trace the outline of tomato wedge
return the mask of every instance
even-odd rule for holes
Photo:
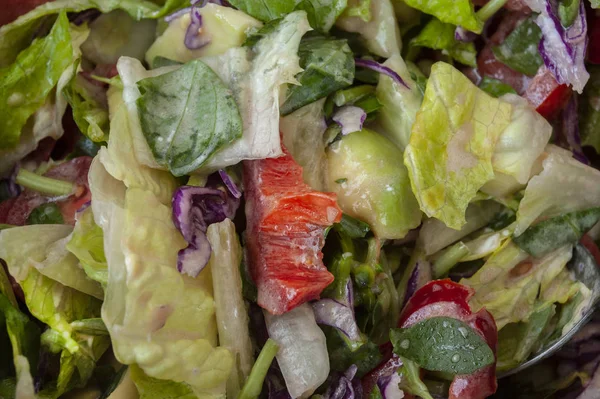
[[[341,220],[342,213],[336,202],[336,195],[332,193],[324,193],[313,190],[303,181],[301,169],[284,147],[284,157],[248,161],[244,161],[244,184],[246,191],[247,242],[249,269],[258,289],[258,304],[273,314],[282,314],[305,302],[318,298],[323,289],[333,281],[334,277],[327,270],[322,261],[323,256],[321,250],[324,244],[324,229],[332,224]]]
[[[561,109],[565,106],[573,91],[567,85],[558,83],[552,73],[543,66],[530,82],[523,96],[536,108],[537,112],[547,119],[551,119],[556,116]]]

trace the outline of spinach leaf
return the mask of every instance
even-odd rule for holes
[[[518,237],[513,237],[513,241],[521,248],[534,257],[538,258],[562,246],[570,243],[574,243],[579,239],[600,220],[600,207],[568,213],[549,219],[543,221],[529,228]]]
[[[351,85],[353,81],[355,68],[353,54],[346,40],[329,38],[322,36],[309,36],[302,39],[299,49],[300,66],[305,70],[296,76],[301,86],[289,86],[284,103],[281,108],[281,115],[287,115],[301,107]]]
[[[157,162],[170,170],[173,175],[180,176],[190,173],[206,162],[213,153],[243,135],[241,117],[232,94],[210,67],[199,60],[194,60],[171,72],[139,81],[138,86],[142,95],[137,102],[142,130]]]
[[[27,219],[27,224],[31,225],[38,224],[63,224],[64,220],[61,212],[58,206],[54,203],[46,203],[39,206],[33,209]]]
[[[506,38],[503,43],[492,48],[493,53],[497,59],[512,69],[529,76],[534,76],[543,62],[538,50],[538,46],[542,36],[541,30],[534,21],[535,17],[530,17],[514,29]]]
[[[592,146],[600,155],[600,65],[587,65],[590,78],[584,89],[583,93],[579,98],[579,127],[583,146]]]
[[[236,0],[231,0],[231,4],[251,16],[265,22],[270,22],[280,18],[296,10],[305,10],[311,27],[322,32],[328,32],[334,24],[337,19],[347,7],[347,0],[264,0],[258,1]]]
[[[432,371],[440,371],[455,374],[470,374],[495,362],[494,354],[487,344],[470,326],[459,320],[447,317],[432,317],[407,328],[391,329],[390,337],[394,347],[394,351],[397,355],[413,361],[422,368]]]
[[[508,93],[517,94],[517,92],[511,86],[496,79],[488,77],[489,76],[484,76],[482,80],[479,84],[479,88],[483,90],[496,98]]]
[[[560,0],[558,3],[558,12],[560,21],[562,25],[566,28],[570,27],[573,24],[579,13],[580,0]]]
[[[43,104],[65,70],[72,62],[72,50],[69,22],[65,13],[61,13],[48,36],[36,40],[25,50],[20,53],[13,64],[5,68],[0,69],[0,116],[0,149],[14,148],[19,142],[22,129],[29,118]]]
[[[477,65],[476,60],[477,53],[474,44],[470,42],[462,42],[455,39],[455,25],[442,22],[434,17],[421,31],[416,37],[411,40],[410,45],[417,47],[425,47],[437,50],[442,50],[443,53],[449,56],[453,59],[463,64],[474,67]]]

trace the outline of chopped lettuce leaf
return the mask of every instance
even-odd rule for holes
[[[15,390],[15,398],[22,399],[36,399],[34,383],[30,370],[31,368],[29,362],[26,357],[22,356],[18,356],[15,361],[15,365],[17,377],[16,385]]]
[[[66,245],[66,249],[76,256],[88,277],[106,286],[108,273],[106,259],[104,252],[104,242],[102,229],[95,223],[92,208],[88,207],[83,211],[78,214],[76,223],[72,233]]]
[[[321,99],[305,106],[288,115],[280,119],[280,129],[282,133],[283,143],[294,159],[303,169],[303,177],[305,182],[314,189],[320,191],[325,191],[326,181],[325,171],[326,163],[325,145],[323,135],[327,127],[323,109],[325,99]]]
[[[481,33],[483,28],[483,22],[475,13],[473,3],[469,0],[405,0],[406,4],[423,12],[437,17],[440,21],[462,27],[476,33]]]
[[[381,75],[376,90],[377,99],[382,104],[378,114],[378,121],[381,125],[386,136],[398,146],[401,150],[405,149],[409,142],[412,127],[423,98],[423,94],[419,88],[417,82],[412,77],[414,72],[409,69],[400,55],[394,55],[387,60],[383,65],[391,69],[399,75],[408,87],[401,84],[387,75]]]
[[[410,41],[411,46],[425,47],[437,50],[442,50],[442,53],[463,64],[473,67],[477,66],[476,58],[477,54],[474,43],[470,42],[464,42],[460,41],[455,38],[455,32],[456,26],[442,22],[434,17],[430,22],[426,24],[417,36]]]
[[[30,12],[18,18],[12,23],[0,27],[0,68],[9,65],[16,59],[19,52],[28,46],[36,30],[43,25],[45,17],[57,15],[62,12],[78,12],[90,9],[97,9],[103,13],[107,13],[116,9],[121,9],[137,20],[148,18],[160,18],[179,8],[189,5],[189,0],[166,0],[162,8],[151,1],[143,0],[127,0],[113,1],[91,0],[57,0],[42,4]]]
[[[384,137],[373,131],[365,129],[352,133],[331,144],[327,150],[328,166],[328,190],[337,193],[338,203],[344,212],[351,216],[367,222],[377,237],[383,239],[403,238],[410,230],[417,227],[421,221],[421,213],[410,187],[407,171],[403,164],[398,162],[402,155],[400,150]]]
[[[510,123],[500,135],[496,144],[492,158],[493,171],[514,177],[519,184],[526,184],[534,171],[534,164],[544,150],[552,134],[552,127],[523,97],[513,94],[502,95],[501,100],[513,105],[513,110]]]
[[[4,110],[0,116],[0,149],[14,148],[19,142],[22,130],[28,120],[45,102],[52,89],[56,86],[62,74],[72,62],[73,52],[69,27],[69,22],[65,13],[61,13],[48,36],[34,41],[30,47],[20,53],[16,61],[11,65],[0,70],[0,80],[2,88],[0,96],[0,107]]]
[[[212,249],[212,255],[208,266],[212,271],[216,316],[218,329],[219,343],[230,350],[237,360],[227,381],[227,394],[236,398],[252,369],[253,361],[253,351],[248,327],[249,320],[242,292],[242,278],[240,272],[240,265],[242,261],[242,248],[237,237],[234,224],[231,220],[225,218],[223,222],[212,224],[208,227],[207,237]]]
[[[412,187],[422,210],[430,217],[435,217],[444,222],[448,227],[459,229],[466,223],[465,212],[469,203],[483,185],[494,177],[492,162],[494,147],[499,136],[510,123],[512,109],[511,105],[491,97],[479,89],[457,70],[448,64],[439,62],[433,65],[426,89],[424,99],[413,126],[409,144],[404,155],[405,163],[408,169]]]
[[[63,93],[72,110],[73,118],[81,132],[88,138],[94,142],[102,142],[107,141],[107,135],[109,120],[107,105],[103,100],[102,95],[98,96],[98,92],[103,94],[103,88],[100,88],[89,81],[77,73],[66,87]]]
[[[202,57],[222,54],[232,48],[241,46],[246,39],[248,32],[252,29],[259,28],[263,25],[257,20],[243,12],[232,8],[210,3],[197,10],[202,17],[202,25],[203,35],[207,35],[211,38],[210,43],[198,49],[188,49],[184,43],[185,34],[191,22],[190,13],[186,13],[171,22],[163,33],[154,42],[148,50],[145,56],[148,65],[154,65],[155,57],[162,57],[183,63]]]
[[[600,171],[584,164],[573,158],[571,153],[554,146],[550,145],[546,149],[546,154],[542,164],[544,168],[542,172],[530,180],[525,191],[517,212],[517,225],[515,231],[516,236],[521,234],[540,217],[551,217],[566,213],[600,206]]]
[[[354,61],[353,54],[346,40],[329,38],[322,36],[310,36],[302,39],[298,51],[300,59],[300,67],[304,70],[295,77],[300,84],[288,87],[281,110],[281,115],[287,115],[301,107],[351,85],[354,78]]]
[[[350,16],[347,11],[336,21],[336,26],[343,30],[360,34],[370,52],[381,57],[388,58],[401,52],[402,44],[399,28],[395,19],[394,9],[390,0],[370,0],[370,10],[371,18],[367,21],[361,16]],[[357,5],[361,0],[349,0],[348,3],[350,7]]]
[[[184,383],[179,383],[152,378],[145,374],[141,368],[135,365],[131,365],[130,368],[131,378],[134,382],[138,391],[140,399],[197,399],[198,397],[194,393],[190,386]],[[211,396],[202,396],[201,399],[209,399]]]

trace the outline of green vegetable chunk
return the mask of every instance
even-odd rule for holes
[[[590,229],[600,220],[600,207],[581,211],[571,212],[560,216],[545,220],[529,228],[517,237],[513,237],[513,240],[519,247],[535,257],[540,257],[564,245],[576,242]]]
[[[514,70],[530,76],[534,76],[543,62],[538,50],[538,46],[542,36],[541,30],[535,22],[535,17],[530,17],[514,29],[501,44],[491,48],[497,59],[509,67]]]
[[[558,6],[558,12],[560,21],[562,25],[566,28],[570,27],[573,24],[579,13],[580,0],[560,0]]]
[[[175,176],[185,175],[200,167],[217,150],[242,136],[242,121],[232,94],[210,67],[196,59],[176,70],[162,75],[141,80],[138,84],[142,96],[137,100],[142,130],[157,163],[168,168]]]
[[[492,78],[488,76],[484,76],[482,80],[479,85],[479,88],[483,90],[494,97],[498,98],[507,93],[518,94],[511,86],[496,79]]]
[[[305,70],[296,76],[300,85],[290,85],[287,91],[284,102],[280,111],[282,115],[287,115],[301,107],[351,85],[354,78],[354,60],[352,51],[345,40],[328,38],[321,36],[310,36],[302,39],[298,52],[300,59],[300,66]]]
[[[95,99],[93,90],[97,90],[97,87],[78,74],[77,74],[65,88],[63,94],[72,108],[73,118],[81,132],[88,138],[94,142],[103,142],[107,140],[107,136],[109,121],[108,109],[102,105]]]
[[[470,374],[493,363],[495,359],[494,354],[487,344],[470,326],[459,320],[447,317],[432,317],[407,328],[391,329],[390,337],[394,347],[394,351],[397,355],[413,361],[426,370],[446,372],[453,374]]]
[[[597,106],[600,104],[600,65],[588,65],[587,67],[590,74],[590,78],[584,89],[583,93],[579,98],[579,125],[582,142],[583,145],[593,147],[600,154],[600,107]]]
[[[65,223],[60,210],[56,203],[46,203],[34,208],[30,214],[27,219],[27,224],[62,224]]]
[[[474,12],[474,7],[470,0],[406,0],[405,2],[411,7],[418,9],[428,14],[433,15],[443,22],[462,27],[476,33],[481,33],[483,26],[483,20]]]
[[[477,54],[474,43],[470,42],[463,42],[456,40],[455,35],[456,26],[446,23],[444,23],[434,17],[410,43],[413,46],[425,47],[437,50],[442,50],[443,53],[448,55],[453,59],[461,63],[475,68],[477,64],[476,60]]]
[[[13,64],[5,68],[0,69],[0,107],[2,111],[0,115],[0,149],[14,148],[19,142],[22,129],[29,118],[43,105],[51,91],[56,85],[62,73],[72,62],[72,50],[69,22],[65,13],[61,13],[49,34],[45,38],[37,39],[25,50],[21,52]]]

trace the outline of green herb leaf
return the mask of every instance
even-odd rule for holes
[[[514,70],[530,76],[534,76],[539,68],[544,63],[539,53],[538,46],[542,36],[541,30],[534,21],[536,17],[530,17],[514,29],[501,44],[492,48],[492,50],[497,59],[509,67]]]
[[[61,212],[58,206],[54,203],[46,203],[34,208],[30,214],[27,219],[27,224],[63,224],[64,220]]]
[[[513,240],[519,247],[535,257],[540,257],[564,245],[576,242],[590,229],[600,220],[600,207],[582,211],[578,211],[564,214],[550,219],[545,220],[529,228],[517,237],[513,237]]]
[[[394,351],[397,355],[413,361],[426,370],[447,372],[453,374],[470,374],[495,362],[494,354],[487,344],[470,326],[459,320],[447,317],[433,317],[420,322],[408,328],[392,329],[390,333],[390,337],[394,347]]]
[[[339,223],[334,224],[334,228],[338,231],[349,236],[351,238],[364,238],[370,231],[370,226],[366,223],[362,221],[352,217],[344,213]]]
[[[48,36],[44,38],[35,40],[27,49],[20,53],[16,61],[11,65],[0,70],[0,107],[3,111],[0,115],[0,149],[12,148],[18,145],[22,129],[31,115],[43,105],[51,91],[56,85],[62,73],[72,62],[72,50],[69,22],[65,13],[61,13]]]
[[[456,27],[452,24],[444,23],[434,17],[410,43],[411,46],[426,47],[436,50],[440,50],[455,60],[463,64],[474,67],[477,65],[476,58],[477,54],[474,43],[470,42],[462,42],[455,39],[455,31]]]
[[[143,79],[137,83],[142,95],[137,101],[142,130],[157,163],[167,167],[176,177],[190,173],[205,163],[214,152],[242,136],[242,121],[232,94],[210,67],[198,60],[194,60],[174,71],[154,77]]]
[[[333,39],[321,36],[311,36],[302,38],[298,52],[300,59],[300,66],[305,70],[296,76],[301,85],[289,86],[285,99],[280,111],[282,115],[287,115],[301,107],[351,85],[354,78],[354,60],[352,52],[345,39]]]
[[[508,93],[517,94],[517,92],[511,86],[496,79],[488,77],[489,76],[484,76],[482,80],[479,84],[479,88],[483,90],[489,94],[497,98],[503,95]]]
[[[560,21],[564,28],[568,28],[573,24],[579,13],[579,8],[580,0],[560,0],[558,6],[558,12]]]
[[[597,153],[600,153],[600,107],[597,105],[600,104],[600,65],[588,65],[587,67],[590,74],[590,78],[584,89],[583,93],[579,98],[579,126],[583,146],[591,146],[595,149]]]
[[[483,26],[483,21],[476,15],[473,5],[470,0],[405,0],[406,4],[412,7],[422,11],[427,14],[433,15],[443,22],[452,24],[456,26],[461,26],[464,28],[476,33],[481,33]]]

